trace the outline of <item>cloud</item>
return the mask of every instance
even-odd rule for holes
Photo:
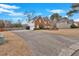
[[[4,13],[9,15],[10,16],[22,16],[24,14],[20,12],[15,12],[16,10],[14,9],[19,9],[20,7],[10,5],[4,4],[0,4],[0,13]]]
[[[55,13],[64,13],[65,11],[61,9],[56,9],[54,10],[48,10],[48,12]]]
[[[23,16],[25,14],[21,13],[14,12],[9,14],[11,16]]]
[[[9,13],[13,13],[13,10],[9,10],[1,8],[0,9],[0,13],[4,13],[2,12]]]
[[[18,9],[21,8],[13,5],[1,4],[0,5],[1,8],[10,9]]]
[[[6,15],[6,13],[10,16],[23,16],[23,13],[19,12],[14,12],[14,10],[10,10],[2,8],[0,8],[0,13],[5,13]]]

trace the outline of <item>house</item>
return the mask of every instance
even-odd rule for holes
[[[32,20],[28,22],[27,24],[28,26],[26,27],[30,26],[29,27],[30,30],[34,30],[35,28],[35,23],[33,21],[35,20]]]
[[[47,17],[43,17],[39,16],[37,17],[35,17],[33,23],[34,21],[35,27],[36,29],[40,29],[38,28],[43,29],[49,29],[51,27],[51,23],[49,19]]]
[[[36,28],[34,29],[53,29],[54,27],[53,23],[54,24],[55,22],[56,28],[61,28],[59,29],[64,28],[62,29],[67,28],[71,28],[71,25],[74,23],[73,20],[71,20],[65,17],[60,19],[59,21],[52,21],[49,19],[47,18],[49,17],[45,17],[37,16],[33,18],[33,20],[28,23],[28,27],[29,25],[32,29]],[[31,24],[31,25],[30,26],[30,24]]]
[[[57,22],[56,27],[59,28],[71,28],[72,23],[73,25],[73,20],[69,20],[69,19],[65,17],[63,18],[59,21]]]

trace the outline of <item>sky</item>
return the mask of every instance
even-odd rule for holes
[[[26,21],[27,17],[26,15],[29,13],[33,13],[33,16],[37,16],[41,15],[42,16],[46,16],[50,17],[50,15],[52,15],[54,13],[59,13],[62,17],[66,17],[67,15],[66,14],[70,9],[71,11],[71,5],[73,4],[69,3],[1,3],[0,6],[0,19],[9,20],[13,22],[18,22],[16,21],[20,20],[24,23]],[[79,21],[79,15],[78,17],[79,13],[75,14],[74,14],[71,18],[75,20],[75,21]],[[28,13],[25,13],[26,12]]]

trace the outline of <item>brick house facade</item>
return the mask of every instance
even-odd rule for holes
[[[35,23],[35,28],[38,28],[36,29],[40,28],[44,28],[49,29],[51,27],[51,23],[49,19],[44,17],[39,16],[36,18],[35,19],[33,22]]]

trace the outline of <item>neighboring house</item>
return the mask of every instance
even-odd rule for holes
[[[46,28],[46,29],[51,27],[51,23],[49,19],[47,17],[43,17],[39,16],[35,18],[33,22],[34,22],[36,30],[37,29],[38,29],[41,28],[39,29],[45,28]]]
[[[33,20],[30,21],[26,24],[28,25],[30,30],[34,30],[35,28],[35,22],[34,24]]]
[[[52,29],[56,29],[58,27],[56,25],[58,21],[56,19],[52,19],[54,20],[51,20],[51,25]]]
[[[56,27],[59,28],[71,28],[71,26],[73,23],[73,21],[68,19],[69,18],[62,18],[61,20],[57,22]]]

